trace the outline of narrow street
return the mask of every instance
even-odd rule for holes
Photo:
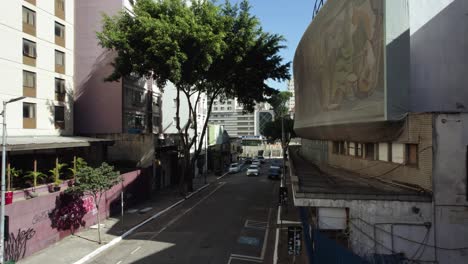
[[[267,161],[262,167],[261,176],[257,177],[246,177],[244,168],[240,173],[227,175],[214,184],[180,206],[154,221],[149,223],[114,247],[95,258],[91,263],[114,263],[118,264],[131,263],[191,263],[195,264],[222,263],[238,264],[243,263],[272,263],[274,248],[274,224],[276,217],[277,195],[279,182],[267,179],[266,172],[269,165]]]

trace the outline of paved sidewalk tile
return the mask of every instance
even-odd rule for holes
[[[112,217],[100,222],[105,225],[101,230],[101,234],[103,243],[100,245],[97,243],[98,239],[98,234],[96,229],[87,228],[74,235],[69,236],[43,250],[17,262],[19,264],[34,264],[41,263],[56,264],[73,263],[79,260],[83,257],[109,242],[113,239],[118,237],[130,229],[152,216],[184,198],[179,192],[178,188],[161,189],[151,200],[146,201],[126,210],[122,221],[122,217]],[[194,191],[205,185],[205,178],[194,178]],[[207,183],[215,182],[217,177],[213,175],[208,175],[206,179]],[[138,211],[147,208],[152,208],[143,213]]]

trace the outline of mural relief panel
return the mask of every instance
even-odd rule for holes
[[[303,37],[296,52],[294,62],[294,72],[296,91],[296,97],[299,101],[296,105],[297,127],[327,125],[354,122],[384,120],[384,63],[383,0],[350,0],[348,1],[328,1],[310,25]]]

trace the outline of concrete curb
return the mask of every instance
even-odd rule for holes
[[[200,192],[215,182],[211,182],[199,188],[187,196],[175,203],[161,211],[148,218],[142,222],[135,226],[130,229],[120,236],[113,239],[107,244],[100,247],[88,254],[83,257],[79,260],[72,264],[83,264],[90,260],[94,257],[118,243],[123,239],[131,234],[144,225],[153,220],[177,206],[190,198],[194,195]],[[225,174],[217,178],[217,180],[227,175],[229,173],[225,173]]]

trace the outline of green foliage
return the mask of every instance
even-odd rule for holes
[[[11,168],[7,168],[7,172],[13,177],[18,177],[22,174],[22,170],[17,169],[13,167],[9,167]]]
[[[273,121],[269,122],[265,124],[264,132],[264,136],[268,139],[269,142],[273,142],[277,140],[282,140],[282,120],[280,119],[276,119]],[[285,119],[284,117],[284,124],[285,142],[281,142],[283,143],[283,147],[287,147],[289,144],[290,139],[296,137],[296,135],[294,131],[294,120],[289,118],[290,117],[286,117]]]
[[[268,101],[269,103],[272,107],[275,114],[275,119],[279,119],[287,114],[288,114],[288,109],[286,105],[286,104],[292,96],[292,93],[288,91],[282,91],[272,96]]]
[[[67,166],[67,164],[65,163],[57,163],[55,168],[48,171],[53,175],[51,175],[53,179],[55,187],[61,184],[62,182],[61,178],[60,180],[61,171],[63,168]]]
[[[48,176],[47,175],[41,172],[37,171],[28,171],[25,177],[33,180],[33,187],[37,187],[37,181],[40,180],[44,179]]]
[[[283,64],[278,52],[285,47],[281,44],[284,40],[282,36],[268,33],[263,31],[257,18],[250,13],[250,5],[246,0],[237,5],[231,5],[228,0],[224,5],[218,6],[211,1],[193,1],[191,5],[186,5],[184,0],[138,0],[134,8],[134,16],[124,11],[113,17],[103,16],[103,30],[97,34],[101,47],[118,52],[114,64],[114,70],[107,80],[118,80],[133,73],[139,76],[152,77],[162,89],[168,80],[181,90],[206,92],[209,96],[236,97],[248,109],[252,109],[256,102],[265,101],[267,97],[273,95],[277,91],[265,84],[266,79],[283,80],[290,77],[289,71],[290,63]]]
[[[85,166],[87,166],[87,162],[82,158],[81,157],[77,157],[75,161],[72,162],[73,166],[73,167],[68,169],[72,172],[73,176],[76,176],[77,172],[82,168]]]
[[[109,165],[106,163],[102,163],[100,167],[94,168],[86,165],[80,168],[77,173],[75,183],[71,190],[72,191],[81,193],[85,195],[91,195],[95,198],[98,198],[99,195],[112,187],[116,184],[121,181],[120,174],[119,172],[114,170],[114,167]]]

